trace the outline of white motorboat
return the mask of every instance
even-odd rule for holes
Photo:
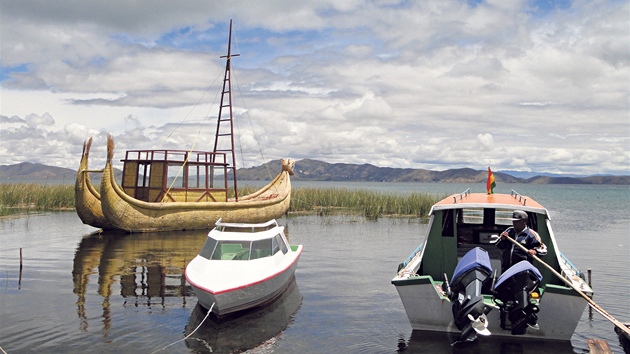
[[[460,341],[476,340],[478,334],[506,337],[516,335],[522,338],[544,339],[566,341],[570,340],[588,303],[582,295],[592,295],[592,290],[581,274],[560,251],[553,232],[548,211],[534,200],[514,192],[507,194],[470,193],[466,192],[445,198],[431,208],[427,235],[423,241],[400,266],[392,282],[398,292],[413,330],[460,333]],[[501,252],[493,242],[511,223],[513,213],[518,210],[527,213],[528,227],[537,232],[549,252],[541,259],[549,268],[544,267],[540,262],[523,260],[501,274]]]
[[[298,261],[303,249],[303,245],[293,246],[289,245],[282,226],[274,219],[264,223],[224,223],[218,220],[214,229],[209,232],[208,237],[199,253],[188,265],[185,272],[186,278],[192,287],[201,305],[219,316],[264,305],[279,297],[283,293],[294,278]]]

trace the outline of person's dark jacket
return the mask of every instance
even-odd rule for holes
[[[513,265],[523,260],[533,261],[533,257],[514,244],[510,240],[504,239],[500,239],[496,244],[497,247],[503,250],[502,255],[502,272],[503,272]],[[523,230],[517,235],[515,230],[513,227],[509,227],[506,231],[511,239],[515,239],[519,243],[529,250],[534,248],[537,252],[537,256],[543,256],[547,254],[547,248],[542,242],[538,233],[528,227]]]

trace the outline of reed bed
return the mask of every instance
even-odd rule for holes
[[[325,188],[296,188],[292,189],[290,212],[317,212],[321,214],[328,214],[342,212],[349,212],[362,215],[369,219],[375,220],[382,216],[399,217],[412,217],[425,218],[433,204],[443,198],[425,193],[414,193],[407,195],[403,195],[392,193],[380,193],[368,190]]]
[[[300,213],[316,213],[323,215],[346,213],[364,216],[369,219],[374,220],[384,216],[393,217],[412,217],[425,218],[433,204],[443,198],[426,193],[413,193],[406,195],[391,193],[381,193],[368,190],[335,188],[293,188],[289,212]],[[25,184],[0,184],[0,215],[37,211],[70,210],[74,209],[74,185],[51,185]],[[255,192],[257,188],[247,186],[239,188],[239,195],[243,196]],[[232,189],[229,194],[234,196]]]
[[[15,184],[0,184],[0,215],[6,215],[34,211],[69,210],[74,209],[74,185],[46,185],[26,183],[19,183]]]

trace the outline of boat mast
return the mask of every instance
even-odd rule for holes
[[[232,20],[230,20],[229,36],[228,41],[228,50],[226,56],[221,56],[221,58],[226,58],[226,65],[220,104],[215,137],[214,152],[224,152],[228,155],[231,155],[231,160],[232,166],[226,170],[226,174],[231,168],[233,175],[235,200],[238,201],[236,166],[236,157],[235,152],[233,121],[232,100],[230,74],[230,66],[231,58],[240,55],[231,53]],[[230,137],[230,149],[224,148],[225,144],[224,144],[219,148],[219,137]],[[226,123],[228,127],[222,130],[221,127],[221,123]],[[224,108],[228,110],[224,118],[223,113]],[[213,162],[215,162],[216,155],[213,155]]]

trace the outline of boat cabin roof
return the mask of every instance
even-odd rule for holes
[[[453,209],[476,208],[487,208],[509,210],[521,210],[545,215],[549,217],[548,211],[540,204],[531,198],[526,196],[521,195],[513,190],[510,194],[500,194],[470,193],[469,189],[462,193],[452,195],[436,203],[431,209],[429,215],[432,215],[434,211],[438,210]]]
[[[207,235],[217,240],[247,240],[249,241],[272,238],[279,233],[283,231],[283,227],[278,225],[277,221],[274,219],[268,221],[264,223],[223,223],[220,218],[216,223],[214,229]]]

